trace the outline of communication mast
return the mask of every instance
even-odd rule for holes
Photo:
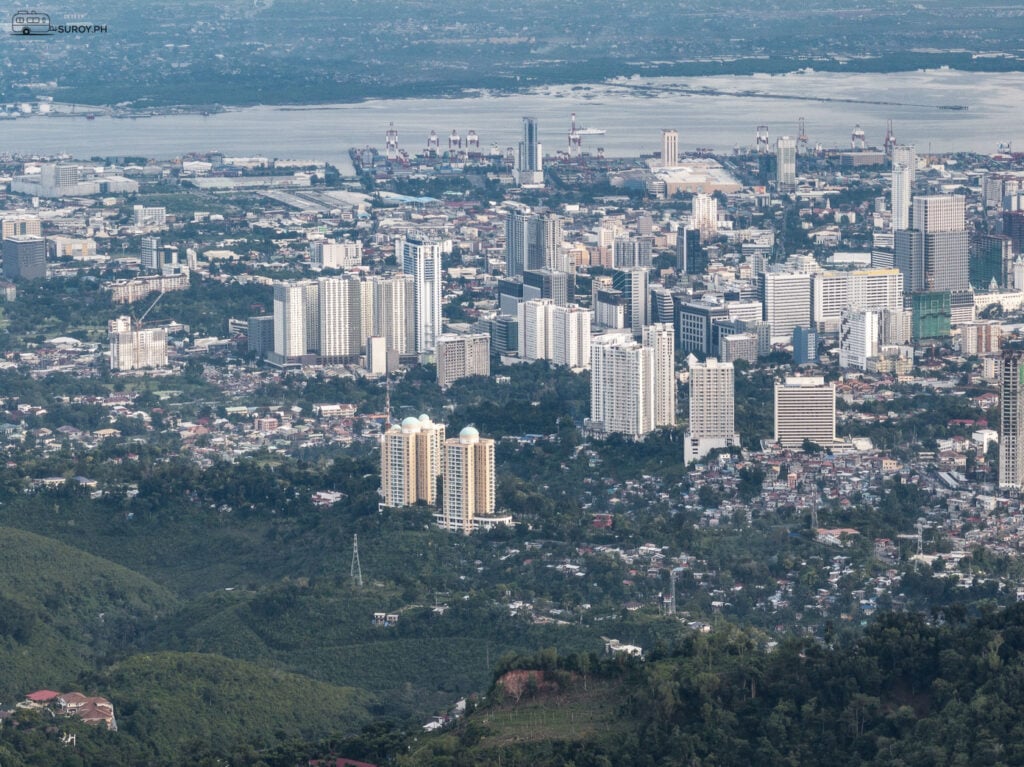
[[[358,547],[357,534],[353,534],[353,551],[350,571],[350,575],[356,582],[357,586],[361,588],[363,585],[363,581],[359,556]]]

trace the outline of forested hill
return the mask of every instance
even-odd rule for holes
[[[553,655],[507,661],[503,670],[531,668],[540,672],[510,692],[508,681],[517,677],[504,673],[484,703],[452,731],[426,740],[397,762],[403,765],[521,764],[583,767],[630,764],[638,767],[784,765],[852,766],[1024,765],[1024,606],[966,621],[959,607],[929,620],[919,615],[892,615],[881,618],[856,639],[830,646],[795,639],[768,650],[759,636],[727,626],[707,635],[695,635],[660,656],[644,662],[605,662],[589,669],[585,679],[578,656],[555,659]]]

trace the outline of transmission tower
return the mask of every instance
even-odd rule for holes
[[[359,556],[357,534],[354,534],[353,539],[353,550],[350,571],[350,575],[356,582],[357,586],[361,588],[363,585],[363,581]]]

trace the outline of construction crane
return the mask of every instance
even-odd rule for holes
[[[133,330],[141,330],[146,316],[148,315],[164,295],[164,291],[161,290],[157,297],[141,316],[142,317],[135,318],[133,313]]]

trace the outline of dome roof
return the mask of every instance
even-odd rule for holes
[[[402,432],[416,432],[420,431],[420,422],[416,417],[410,416],[402,420]]]
[[[460,431],[459,436],[460,440],[467,441],[475,441],[479,439],[479,433],[477,429],[471,426],[467,426]]]

